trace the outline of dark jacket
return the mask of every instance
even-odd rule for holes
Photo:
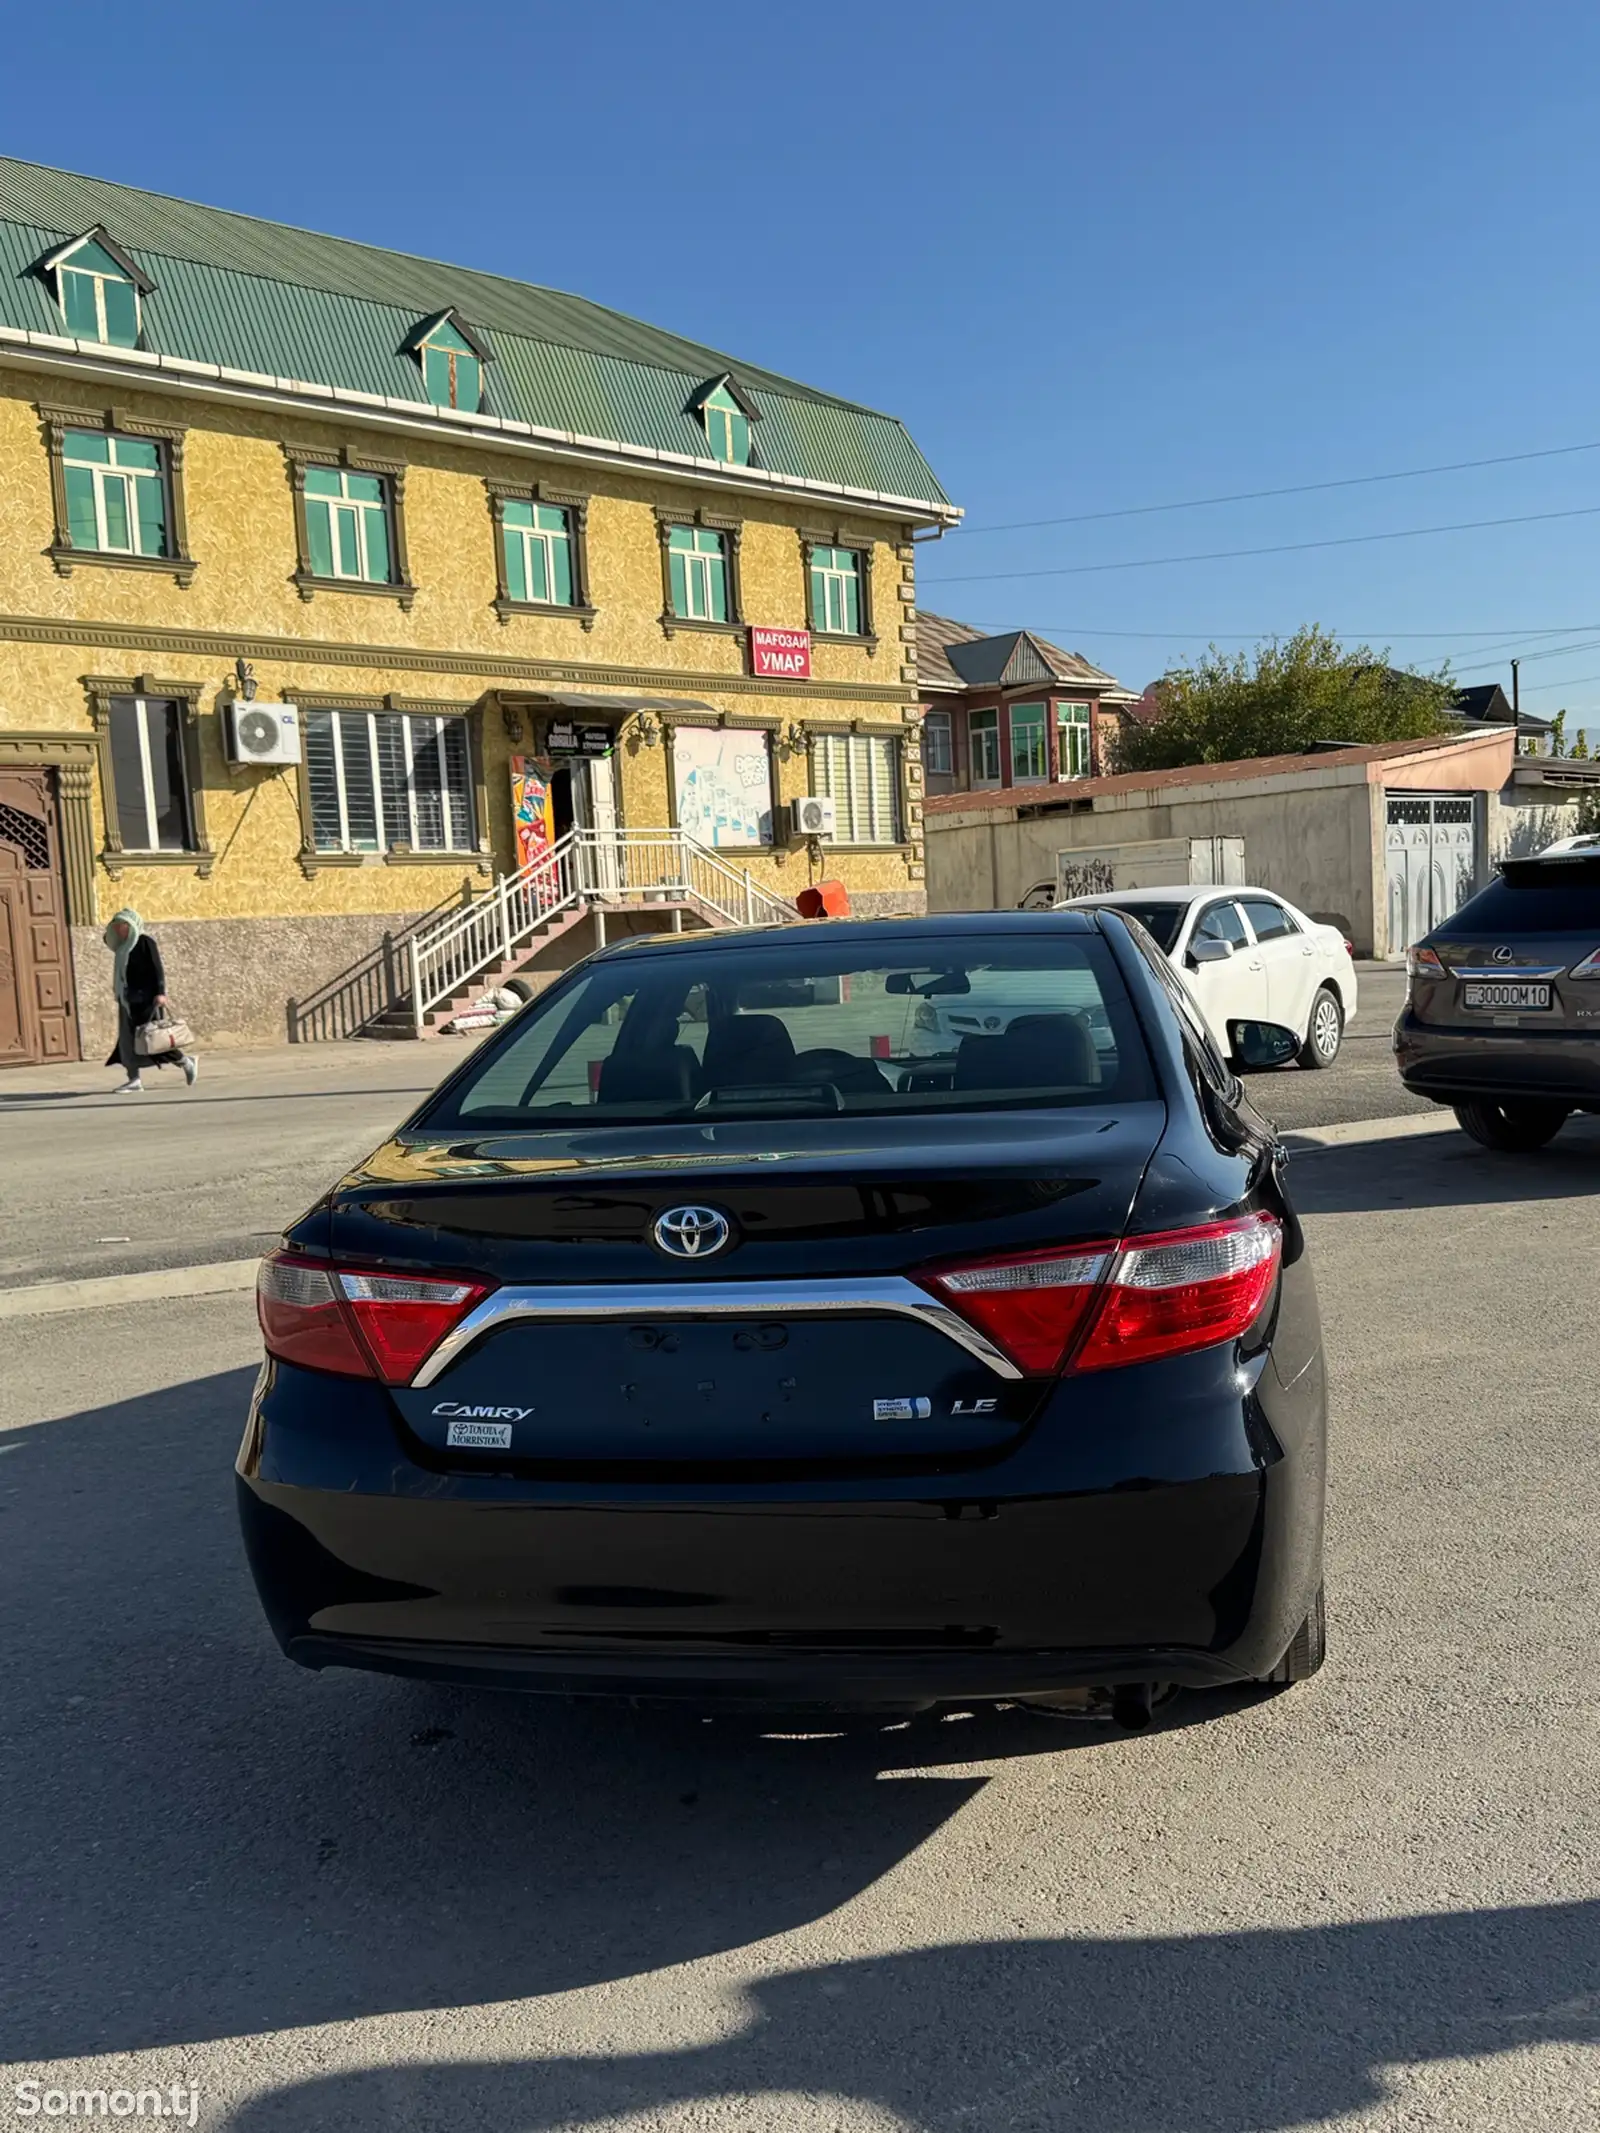
[[[143,934],[129,953],[126,975],[128,1013],[134,1030],[153,1019],[157,998],[166,992],[165,971],[158,944],[152,936]],[[119,1051],[114,1047],[106,1065],[119,1064]]]

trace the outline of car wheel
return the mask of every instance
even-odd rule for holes
[[[1299,1065],[1306,1069],[1317,1070],[1333,1065],[1341,1047],[1343,1019],[1341,1004],[1333,986],[1325,985],[1318,991],[1312,1004],[1305,1040],[1297,1056]]]
[[[1326,1622],[1325,1589],[1320,1583],[1312,1607],[1277,1665],[1265,1679],[1268,1686],[1282,1688],[1307,1680],[1321,1668],[1326,1654]]]
[[[1463,1131],[1485,1148],[1510,1152],[1529,1152],[1545,1146],[1560,1129],[1570,1113],[1568,1107],[1551,1102],[1478,1098],[1460,1102],[1452,1107]]]

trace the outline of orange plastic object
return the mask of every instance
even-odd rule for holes
[[[848,892],[840,881],[827,880],[801,890],[796,899],[796,908],[802,918],[848,917],[851,909]]]

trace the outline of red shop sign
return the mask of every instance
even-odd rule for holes
[[[811,679],[811,638],[810,631],[752,626],[749,631],[750,672],[756,676],[793,679]]]

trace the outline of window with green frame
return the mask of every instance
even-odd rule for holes
[[[727,464],[748,465],[750,460],[750,422],[727,388],[718,386],[702,403],[700,411],[712,457]]]
[[[720,622],[729,621],[727,538],[723,533],[697,526],[675,525],[669,529],[669,566],[672,615],[681,619]]]
[[[1090,705],[1086,702],[1058,701],[1056,707],[1058,754],[1058,778],[1065,779],[1087,776],[1090,770]]]
[[[1041,703],[1013,704],[1010,711],[1011,774],[1013,783],[1041,782],[1047,777],[1046,704]]]
[[[69,540],[73,549],[117,555],[160,557],[171,554],[169,492],[162,445],[154,441],[95,431],[67,429],[62,440]]]
[[[482,361],[458,327],[447,320],[431,330],[419,350],[425,388],[429,401],[437,407],[479,412],[482,405]]]
[[[851,548],[818,546],[811,550],[809,578],[812,628],[819,633],[854,636],[862,635],[862,552]]]
[[[56,261],[60,306],[68,331],[76,337],[114,346],[136,347],[140,331],[139,290],[120,263],[95,240],[88,239]]]
[[[304,469],[305,504],[310,565],[314,577],[383,584],[394,582],[389,496],[383,476],[312,464]]]
[[[501,533],[507,597],[512,601],[568,607],[574,605],[574,580],[570,513],[564,508],[508,497],[501,506]]]

